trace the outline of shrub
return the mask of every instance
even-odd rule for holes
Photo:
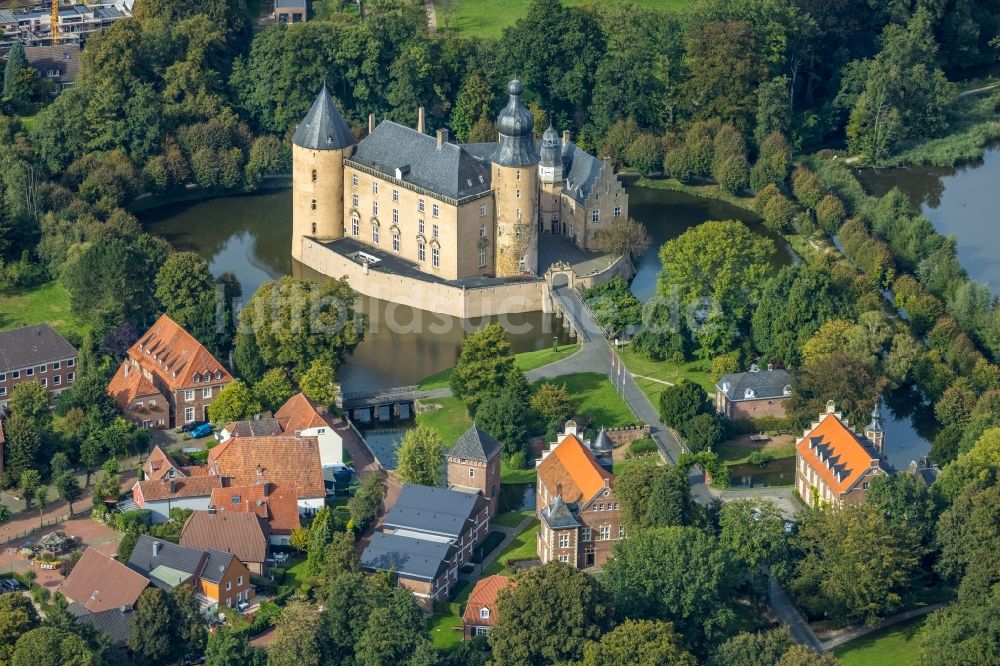
[[[625,152],[625,161],[643,175],[648,175],[657,169],[663,162],[663,149],[660,140],[652,134],[642,133],[629,145]]]
[[[772,455],[764,451],[752,451],[748,457],[748,463],[754,465],[758,465],[762,467],[766,466],[772,459]]]
[[[657,361],[662,361],[675,354],[680,353],[683,362],[684,339],[679,333],[667,332],[656,332],[645,330],[636,334],[632,339],[632,345],[636,352],[646,358]]]
[[[527,469],[526,460],[526,456],[524,451],[518,451],[507,458],[508,466],[514,469]]]
[[[796,212],[796,208],[793,202],[783,195],[778,194],[769,198],[762,211],[766,227],[777,234],[786,234],[792,229],[792,220]]]
[[[817,175],[811,170],[805,167],[799,167],[793,172],[792,179],[792,190],[794,195],[798,202],[807,207],[815,209],[819,204],[824,194],[824,189]]]
[[[750,167],[745,155],[734,155],[717,162],[713,170],[713,177],[722,189],[731,194],[738,195],[748,188],[749,182]]]
[[[652,438],[647,436],[632,442],[629,447],[625,457],[633,458],[658,452],[658,448],[655,442]]]
[[[712,376],[716,381],[726,374],[735,373],[739,371],[740,365],[739,359],[737,353],[730,353],[715,357],[712,361],[710,368],[710,372]]]
[[[846,217],[846,212],[843,204],[839,198],[833,194],[827,194],[819,203],[815,208],[817,222],[822,229],[830,234],[835,234],[843,223]]]

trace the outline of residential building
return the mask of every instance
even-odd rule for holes
[[[220,442],[224,442],[230,438],[235,436],[248,437],[275,436],[283,434],[283,430],[276,418],[258,418],[231,422],[227,424],[218,432],[217,437]]]
[[[326,491],[320,459],[318,437],[280,435],[268,437],[232,437],[210,450],[208,460],[209,473],[223,480],[222,486],[227,488],[274,484],[290,492],[297,492],[297,506],[300,514],[311,515],[325,506]]]
[[[129,568],[147,578],[153,584],[168,592],[183,584],[192,585],[202,606],[208,608],[219,605],[235,608],[253,598],[255,591],[250,581],[250,571],[235,555],[212,549],[194,549],[145,535],[140,535],[128,563]]]
[[[71,43],[42,46],[30,46],[25,48],[25,55],[29,65],[36,69],[39,76],[53,84],[52,94],[57,95],[65,89],[74,85],[80,70],[82,48],[80,43]]]
[[[58,15],[59,44],[80,44],[96,31],[104,29],[118,21],[132,16],[135,0],[118,0],[86,4],[73,0],[59,4]],[[47,2],[39,2],[30,6],[16,9],[0,9],[0,54],[6,54],[14,43],[21,42],[27,47],[32,46],[48,45],[53,44],[51,4]]]
[[[500,575],[492,575],[478,580],[468,598],[462,618],[463,636],[465,640],[480,636],[486,636],[496,621],[498,614],[497,596],[500,591],[512,583],[512,578]]]
[[[132,490],[132,498],[138,508],[149,510],[151,522],[155,524],[169,521],[171,509],[208,510],[213,490],[221,488],[224,481],[218,476],[207,474],[208,470],[203,467],[191,469],[195,474],[167,476],[154,480],[147,480],[136,482]]]
[[[884,435],[878,402],[873,411],[871,421],[861,436],[849,426],[848,420],[836,411],[835,402],[829,401],[826,410],[796,442],[796,470],[795,487],[800,497],[811,506],[829,505],[836,506],[846,502],[857,503],[862,502],[873,477],[888,473],[883,459]]]
[[[130,632],[130,625],[135,605],[140,595],[151,584],[148,579],[112,557],[91,547],[85,549],[80,559],[58,590],[69,602],[67,610],[76,622],[87,624],[104,633],[114,646],[123,646]]]
[[[457,440],[456,444],[444,453],[446,468],[446,479],[449,488],[464,492],[480,493],[489,501],[489,516],[495,516],[497,512],[500,484],[500,462],[501,446],[497,440],[474,424]]]
[[[262,483],[244,486],[231,486],[213,489],[209,505],[219,512],[249,512],[267,523],[270,546],[289,546],[291,533],[300,526],[297,485],[293,484],[287,487],[269,483]]]
[[[308,17],[308,11],[307,0],[275,0],[274,5],[274,17],[279,23],[286,24],[292,24],[306,22]]]
[[[400,585],[411,590],[424,608],[431,611],[434,601],[447,599],[457,581],[459,567],[470,561],[475,547],[489,532],[489,502],[482,495],[414,484],[404,484],[396,502],[384,517],[381,532],[376,533],[362,554],[362,565],[367,570],[395,570]]]
[[[146,460],[141,466],[144,480],[151,481],[157,481],[166,478],[186,477],[192,475],[192,468],[179,465],[174,458],[167,453],[161,446],[155,445]]]
[[[752,363],[749,372],[727,374],[722,376],[716,384],[715,403],[717,413],[732,419],[751,419],[763,416],[782,418],[785,416],[785,404],[792,394],[791,377],[785,369],[775,369],[769,364],[766,371],[761,371],[756,363]]]
[[[47,389],[52,400],[75,381],[77,350],[48,324],[38,324],[0,332],[0,410],[5,409],[11,394],[16,386],[22,383],[33,381],[37,382]]]
[[[924,457],[919,463],[915,460],[911,460],[904,472],[918,478],[925,486],[930,487],[940,474],[941,470],[937,465],[932,464],[928,457]]]
[[[541,522],[536,551],[543,564],[556,559],[577,568],[600,566],[609,559],[614,544],[626,535],[617,499],[614,493],[614,474],[602,464],[595,453],[578,435],[575,422],[569,420],[565,427],[565,431],[536,464],[537,476],[536,504]]]
[[[260,518],[256,513],[232,511],[224,512],[217,511],[211,503],[207,511],[196,511],[191,514],[181,530],[180,545],[197,550],[215,550],[235,555],[253,574],[262,575],[265,571],[265,564],[269,550],[269,529],[266,521]]]
[[[128,351],[126,358],[109,384],[108,391],[127,418],[144,427],[174,427],[197,420],[208,420],[208,407],[219,393],[233,378],[223,365],[198,341],[165,313]]]
[[[588,154],[550,126],[539,143],[534,136],[534,116],[523,100],[521,83],[515,80],[508,83],[509,102],[497,118],[498,138],[494,143],[456,144],[444,128],[429,136],[421,107],[416,129],[370,117],[368,135],[358,142],[325,86],[293,135],[293,210],[292,257],[302,261],[305,239],[320,241],[333,251],[377,271],[381,265],[394,274],[443,281],[530,276],[538,272],[538,237],[540,233],[559,235],[586,249],[595,249],[595,233],[616,219],[628,217],[628,196],[609,162]]]

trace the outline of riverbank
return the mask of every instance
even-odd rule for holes
[[[256,194],[287,189],[291,187],[291,174],[277,174],[264,176],[262,182],[256,189],[249,191],[241,189],[226,190],[208,189],[202,188],[194,184],[189,184],[183,192],[166,195],[156,195],[147,192],[137,197],[126,206],[131,213],[137,213],[171,205],[183,203],[191,203],[224,197]]]
[[[660,178],[640,177],[635,185],[642,187],[680,192],[700,198],[719,201],[747,211],[755,215],[758,214],[754,206],[755,196],[736,196],[725,191],[718,185],[713,183],[699,184],[701,185],[686,184],[674,178]]]

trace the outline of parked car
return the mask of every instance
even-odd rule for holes
[[[213,426],[209,423],[203,423],[189,432],[189,436],[193,439],[197,439],[211,435],[213,432]]]
[[[201,427],[209,423],[206,421],[201,420],[197,421],[193,421],[186,423],[180,427],[180,432],[190,432],[197,428]]]
[[[12,578],[1,579],[0,581],[5,589],[11,591],[16,591],[21,589],[21,584],[16,580]]]

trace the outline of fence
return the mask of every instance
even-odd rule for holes
[[[75,513],[74,515],[69,513],[62,515],[42,520],[40,524],[29,529],[21,531],[11,535],[0,537],[0,547],[6,546],[30,536],[36,532],[44,530],[46,528],[61,524],[76,516],[86,515],[89,511]]]

